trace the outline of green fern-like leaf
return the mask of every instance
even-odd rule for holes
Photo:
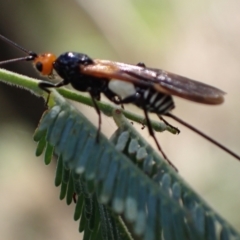
[[[35,140],[40,141],[44,138],[49,145],[54,146],[55,151],[60,157],[58,165],[62,165],[63,170],[57,170],[57,177],[62,171],[61,192],[61,199],[66,196],[69,205],[74,191],[78,194],[78,202],[76,206],[75,218],[80,220],[79,230],[86,234],[85,239],[91,239],[92,234],[100,231],[103,239],[128,239],[130,230],[132,239],[212,239],[213,235],[217,240],[222,233],[229,237],[238,236],[236,232],[203,201],[179,176],[139,135],[121,113],[119,109],[113,111],[114,118],[119,127],[109,141],[102,133],[99,142],[96,142],[96,128],[80,113],[59,96],[55,95],[56,105],[45,113],[35,135]],[[120,230],[118,226],[124,226],[125,232],[125,237],[121,238],[122,234],[117,234]],[[220,234],[218,229],[221,225]]]
[[[79,231],[84,233],[84,239],[143,239],[150,240],[155,239],[240,239],[239,235],[229,224],[210,208],[150,146],[146,143],[125,118],[124,115],[133,120],[143,123],[143,119],[125,111],[121,111],[103,103],[99,103],[100,109],[109,116],[113,116],[118,128],[109,140],[101,133],[99,142],[96,142],[97,130],[84,116],[54,91],[50,100],[50,109],[45,112],[35,133],[34,140],[38,142],[36,153],[37,157],[45,151],[45,163],[49,164],[54,153],[58,155],[58,161],[55,179],[55,185],[60,187],[60,199],[66,199],[66,204],[71,204],[75,193],[77,197],[74,219],[79,222]],[[9,83],[17,84],[30,89],[37,94],[42,94],[37,85],[38,81],[14,74],[10,78],[7,71],[0,70],[0,77]],[[91,105],[91,100],[71,91],[60,89],[59,91],[66,97]],[[155,130],[172,130],[157,123],[152,123]]]

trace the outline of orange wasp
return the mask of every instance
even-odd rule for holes
[[[237,159],[240,160],[239,156],[224,146],[174,115],[170,112],[175,107],[172,96],[177,96],[192,101],[200,103],[213,105],[220,104],[224,101],[224,92],[214,87],[188,78],[159,69],[151,68],[146,67],[143,63],[133,65],[106,60],[94,59],[85,54],[73,52],[66,52],[57,57],[53,53],[38,54],[27,50],[0,34],[0,38],[14,46],[27,54],[27,56],[0,62],[0,64],[22,61],[32,61],[36,69],[43,75],[51,77],[54,69],[62,79],[62,81],[55,83],[44,81],[39,81],[39,87],[50,94],[49,88],[57,88],[69,84],[78,91],[89,93],[99,117],[99,124],[97,138],[98,139],[101,123],[101,117],[100,110],[96,102],[100,100],[101,93],[103,93],[108,99],[116,104],[124,104],[131,103],[141,108],[144,112],[147,127],[157,146],[167,161],[172,165],[162,150],[155,136],[148,114],[149,112],[158,114],[159,118],[169,125],[162,117],[162,115],[170,117],[197,133]]]

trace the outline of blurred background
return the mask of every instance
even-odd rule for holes
[[[130,0],[112,1],[56,0],[48,1],[14,0],[4,1],[0,0],[0,33],[28,49],[38,53],[50,51],[58,55],[66,51],[83,52],[94,58],[108,59],[133,64],[143,62],[148,66],[164,69],[217,87],[227,92],[225,104],[217,106],[207,106],[176,98],[174,114],[201,130],[239,154],[240,129],[239,125],[240,93],[240,2],[232,0],[181,0],[161,0],[136,1]],[[0,83],[0,180],[0,232],[3,239],[80,239],[77,223],[72,220],[74,206],[67,207],[65,203],[58,200],[59,190],[54,187],[55,162],[47,167],[43,164],[43,160],[34,156],[35,144],[32,139],[33,132],[44,109],[44,101],[26,91]],[[168,120],[182,131],[178,136],[167,133],[156,134],[165,152],[179,170],[180,174],[213,208],[233,225],[236,229],[240,228],[239,206],[240,192],[240,164],[232,157],[177,123]],[[39,77],[30,63],[16,63],[3,67],[33,77]],[[0,40],[0,61],[24,55],[19,51]],[[116,128],[111,119],[103,118],[103,132],[110,137]],[[77,104],[78,108],[86,114],[96,124],[97,116],[94,110]],[[141,126],[135,125],[155,147],[146,130],[142,131]],[[134,111],[140,111],[134,107]]]

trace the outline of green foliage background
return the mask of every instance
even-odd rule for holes
[[[155,1],[97,1],[78,1],[57,0],[49,1],[12,0],[1,2],[0,32],[28,49],[38,52],[52,51],[59,54],[65,51],[72,50],[86,53],[93,57],[135,63],[142,61],[148,66],[159,67],[218,87],[228,93],[224,105],[217,107],[203,106],[176,98],[177,108],[174,113],[228,146],[235,151],[240,153],[239,145],[240,131],[238,124],[240,117],[238,113],[239,105],[239,51],[240,23],[237,10],[239,6],[235,1],[220,1],[216,0],[204,1]],[[58,192],[51,183],[55,166],[46,168],[39,159],[34,160],[34,151],[35,143],[31,140],[33,131],[44,108],[43,101],[22,90],[10,88],[0,84],[0,149],[1,155],[0,170],[1,182],[0,213],[0,231],[5,234],[6,239],[26,239],[25,237],[66,239],[68,237],[79,238],[77,227],[71,219],[73,210],[57,200]],[[240,224],[238,212],[239,204],[239,185],[240,167],[236,161],[204,140],[179,125],[181,133],[178,137],[167,133],[157,135],[165,151],[179,169],[181,175],[222,215],[238,229]],[[19,51],[1,42],[0,49],[0,59],[6,59],[23,55]],[[32,76],[38,76],[28,63],[21,63],[5,67]],[[105,117],[103,128],[104,133],[110,136],[115,129],[115,124]],[[79,107],[96,124],[96,113],[89,108]],[[143,132],[147,140],[151,141],[147,132]],[[12,228],[17,229],[13,234]]]

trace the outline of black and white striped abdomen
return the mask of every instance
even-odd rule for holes
[[[141,101],[137,102],[137,106],[142,108],[143,103],[144,104],[147,111],[155,113],[161,115],[163,115],[167,113],[172,110],[175,106],[171,95],[169,95],[159,92],[154,89],[149,89],[151,88],[147,89],[144,89],[144,91],[141,91],[140,89],[139,93],[141,96]]]
[[[109,90],[113,92],[115,94],[120,97],[124,104],[124,100],[128,99],[127,103],[131,103],[130,102],[142,109],[145,108],[147,111],[162,115],[166,114],[174,108],[174,103],[172,98],[171,95],[167,95],[163,93],[159,92],[152,88],[148,88],[136,86],[134,86],[134,84],[130,82],[126,82],[119,80],[111,80],[108,85]],[[130,97],[131,101],[129,101]]]

